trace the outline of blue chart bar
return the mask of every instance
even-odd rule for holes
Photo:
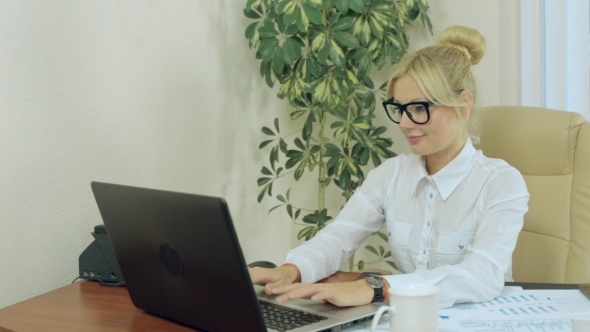
[[[570,319],[537,319],[510,320],[478,319],[471,320],[464,320],[460,321],[460,326],[467,331],[478,331],[485,327],[487,331],[516,332],[524,331],[528,332],[535,331],[543,332],[566,331],[572,331],[572,323]]]

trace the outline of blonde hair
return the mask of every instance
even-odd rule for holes
[[[414,78],[428,99],[435,104],[453,107],[461,119],[460,109],[468,105],[461,96],[461,91],[468,90],[473,94],[473,105],[477,100],[478,94],[475,80],[470,67],[480,62],[486,51],[486,40],[477,30],[461,26],[451,26],[441,32],[435,45],[423,48],[402,60],[395,69],[387,87],[386,94],[388,99],[393,97],[393,88],[398,78],[408,75]],[[479,142],[479,130],[473,108],[465,120],[459,123],[458,133],[469,135],[474,142]]]

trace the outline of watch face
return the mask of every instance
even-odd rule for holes
[[[382,279],[378,277],[374,276],[369,276],[365,278],[366,281],[371,287],[376,288],[382,288],[384,283]]]

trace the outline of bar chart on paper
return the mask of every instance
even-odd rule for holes
[[[458,324],[462,332],[470,332],[485,331],[489,332],[493,331],[510,332],[530,332],[532,331],[547,332],[561,331],[560,332],[572,331],[572,322],[571,318],[534,319],[524,319],[520,318],[515,320],[501,319],[480,319],[462,320],[458,322]]]
[[[562,291],[556,290],[554,291],[532,291],[506,292],[492,300],[473,304],[466,306],[462,315],[456,311],[449,312],[455,314],[457,330],[464,332],[490,331],[507,332],[531,332],[535,331],[544,332],[567,332],[572,331],[572,316],[578,313],[587,315],[590,311],[590,302],[576,290],[570,290]]]
[[[572,319],[577,316],[590,317],[590,301],[578,290],[525,290],[507,287],[500,295],[492,300],[476,303],[468,303],[455,305],[451,308],[439,309],[439,319],[438,332],[572,332],[573,326]],[[389,315],[384,315],[379,323],[377,331],[382,332],[389,332]],[[370,323],[353,331],[370,331]]]

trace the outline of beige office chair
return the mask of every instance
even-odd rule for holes
[[[525,216],[524,227],[519,236],[516,249],[513,255],[513,276],[515,281],[551,283],[590,283],[590,123],[577,113],[529,107],[508,106],[480,108],[479,116],[481,127],[481,142],[479,146],[487,157],[503,159],[523,173],[530,194],[529,211]]]

